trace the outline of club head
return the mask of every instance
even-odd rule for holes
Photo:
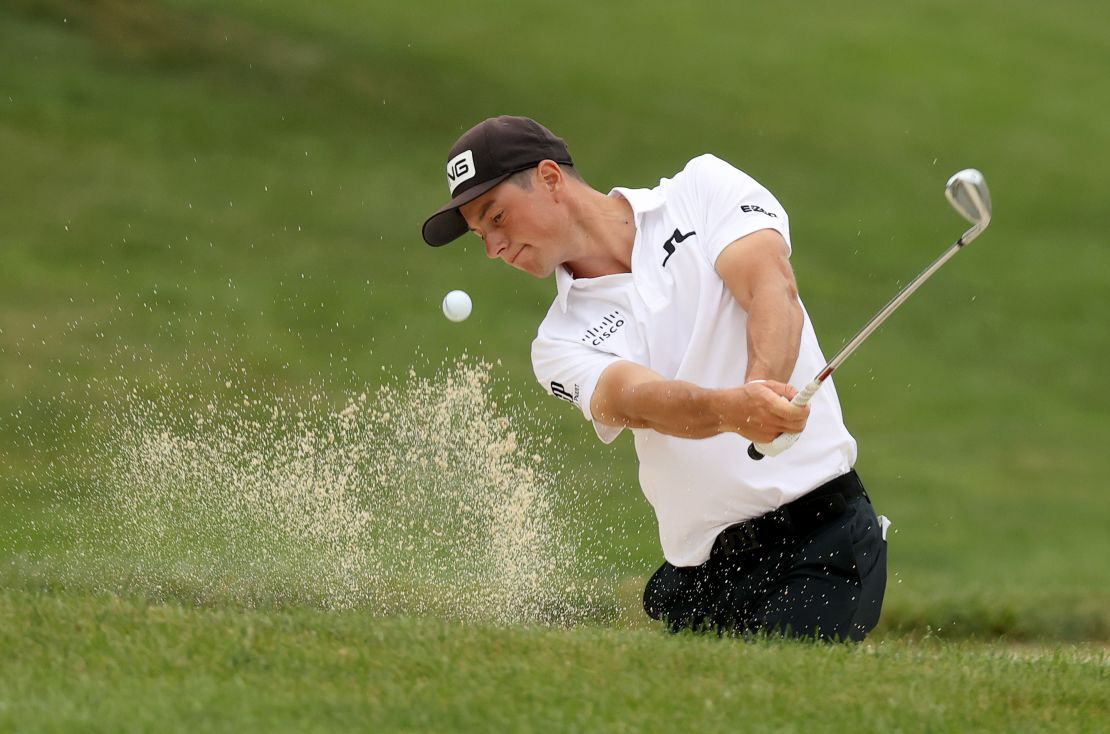
[[[983,174],[976,169],[970,168],[959,171],[951,176],[945,187],[945,195],[953,207],[979,231],[985,228],[990,222],[992,211],[990,194]]]

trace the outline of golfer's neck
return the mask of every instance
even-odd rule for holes
[[[604,195],[594,191],[592,196],[583,203],[579,211],[577,226],[580,245],[579,254],[565,263],[575,278],[589,278],[631,272],[631,256],[636,233],[633,211],[624,197]]]

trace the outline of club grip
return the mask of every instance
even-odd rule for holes
[[[769,443],[751,443],[748,448],[748,456],[753,460],[757,461],[761,460],[766,456],[776,456],[791,447],[800,437],[800,433],[792,433],[779,435]],[[791,400],[791,404],[800,407],[807,405],[822,384],[823,380],[815,379],[809,383]]]

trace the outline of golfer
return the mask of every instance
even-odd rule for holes
[[[578,173],[564,141],[530,118],[505,116],[485,120],[462,135],[448,153],[447,177],[452,199],[425,222],[422,235],[428,244],[441,247],[470,230],[484,241],[486,254],[541,279],[555,275],[556,295],[531,348],[536,377],[552,395],[578,407],[606,444],[628,428],[634,436],[642,491],[655,510],[664,560],[644,591],[644,610],[676,631],[690,629],[745,635],[756,633],[836,640],[862,640],[878,621],[886,583],[886,534],[855,471],[856,442],[846,429],[834,386],[827,382],[805,409],[788,401],[826,362],[798,293],[789,259],[791,244],[788,214],[766,188],[721,159],[703,154],[653,188],[615,188],[607,194],[593,189]],[[747,444],[801,431],[799,442],[782,455],[758,462],[748,458]]]

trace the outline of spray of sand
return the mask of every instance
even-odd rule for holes
[[[497,402],[490,364],[465,358],[426,378],[415,375],[353,395],[342,404],[322,395],[301,399],[229,389],[210,399],[169,388],[153,397],[129,388],[111,411],[110,425],[89,457],[88,483],[79,492],[97,520],[80,531],[72,556],[81,558],[80,571],[111,591],[245,604],[313,604],[333,608],[359,608],[382,614],[435,614],[469,621],[570,623],[597,612],[587,590],[574,587],[579,544],[559,507],[558,477],[545,460],[551,441],[512,401]]]

